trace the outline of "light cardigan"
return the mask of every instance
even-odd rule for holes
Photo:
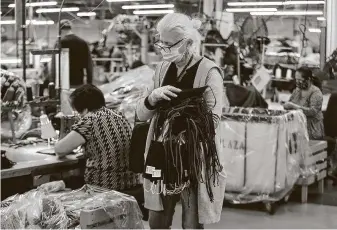
[[[210,61],[209,59],[203,58],[200,63],[196,75],[193,87],[196,88],[205,86],[209,86],[205,92],[204,97],[208,105],[212,110],[213,114],[217,115],[217,118],[215,122],[216,130],[216,134],[215,139],[217,150],[221,164],[224,166],[222,150],[220,143],[221,126],[219,124],[221,117],[223,105],[223,85],[222,72],[220,68],[216,66],[214,62]],[[209,224],[219,222],[220,219],[225,191],[225,173],[223,170],[219,177],[219,183],[214,187],[212,189],[214,196],[214,202],[210,201],[206,188],[205,183],[199,183],[198,188],[198,204],[199,224]],[[139,101],[136,110],[137,116],[140,121],[146,121],[152,118],[148,134],[145,151],[145,159],[146,159],[150,144],[153,139],[154,130],[156,121],[158,118],[156,111],[147,109],[145,105],[145,99],[154,89],[162,86],[163,80],[171,63],[167,62],[162,62],[157,66],[153,80],[154,83],[151,87]],[[144,178],[144,185],[145,207],[150,210],[157,211],[163,211],[163,206],[160,193],[159,192],[159,188],[148,180]]]

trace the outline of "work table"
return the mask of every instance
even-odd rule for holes
[[[32,175],[42,175],[50,173],[55,173],[60,172],[66,168],[70,170],[73,169],[79,168],[80,162],[83,162],[83,159],[79,159],[76,155],[69,155],[64,158],[60,159],[56,156],[52,155],[47,155],[38,153],[36,152],[49,147],[45,144],[40,144],[36,145],[33,145],[21,147],[16,149],[3,146],[1,148],[2,150],[6,150],[6,154],[7,158],[17,163],[14,166],[8,169],[1,169],[1,179],[5,179],[23,176]]]
[[[34,174],[37,175],[41,174],[40,172],[47,170],[49,171],[53,169],[58,169],[56,168],[61,167],[70,166],[68,167],[74,166],[75,169],[78,164],[79,164],[80,160],[76,158],[75,154],[62,159],[58,159],[58,157],[54,156],[50,156],[49,158],[42,160],[26,162],[22,162],[18,163],[11,168],[9,169],[2,169],[1,172],[1,179],[7,179],[9,178],[22,176]]]

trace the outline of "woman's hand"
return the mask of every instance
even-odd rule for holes
[[[178,93],[182,92],[181,91],[181,90],[175,87],[171,86],[163,86],[165,87],[161,87],[154,90],[152,92],[149,96],[148,99],[151,106],[155,106],[159,101],[164,100],[170,101],[171,99],[177,97]]]
[[[284,109],[289,110],[296,110],[300,108],[301,107],[291,102],[288,102],[284,104]]]

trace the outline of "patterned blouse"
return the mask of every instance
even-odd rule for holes
[[[303,112],[307,118],[307,124],[309,139],[316,140],[321,140],[324,136],[324,128],[322,108],[323,99],[323,95],[319,88],[313,85],[309,88],[309,92],[305,92],[305,95],[300,89],[296,88],[291,96],[290,101],[300,106]]]
[[[127,189],[133,188],[140,183],[139,179],[139,175],[129,171],[129,153],[131,134],[132,134],[130,126],[124,115],[103,107],[97,111],[88,114],[72,127],[73,130],[82,135],[86,142],[83,146],[85,150],[85,154],[87,158],[85,176],[85,182],[88,184],[94,185],[113,190],[121,191]]]

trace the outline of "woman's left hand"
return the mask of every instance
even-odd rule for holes
[[[295,110],[301,108],[299,106],[291,102],[288,102],[284,104],[284,109],[289,110]]]

